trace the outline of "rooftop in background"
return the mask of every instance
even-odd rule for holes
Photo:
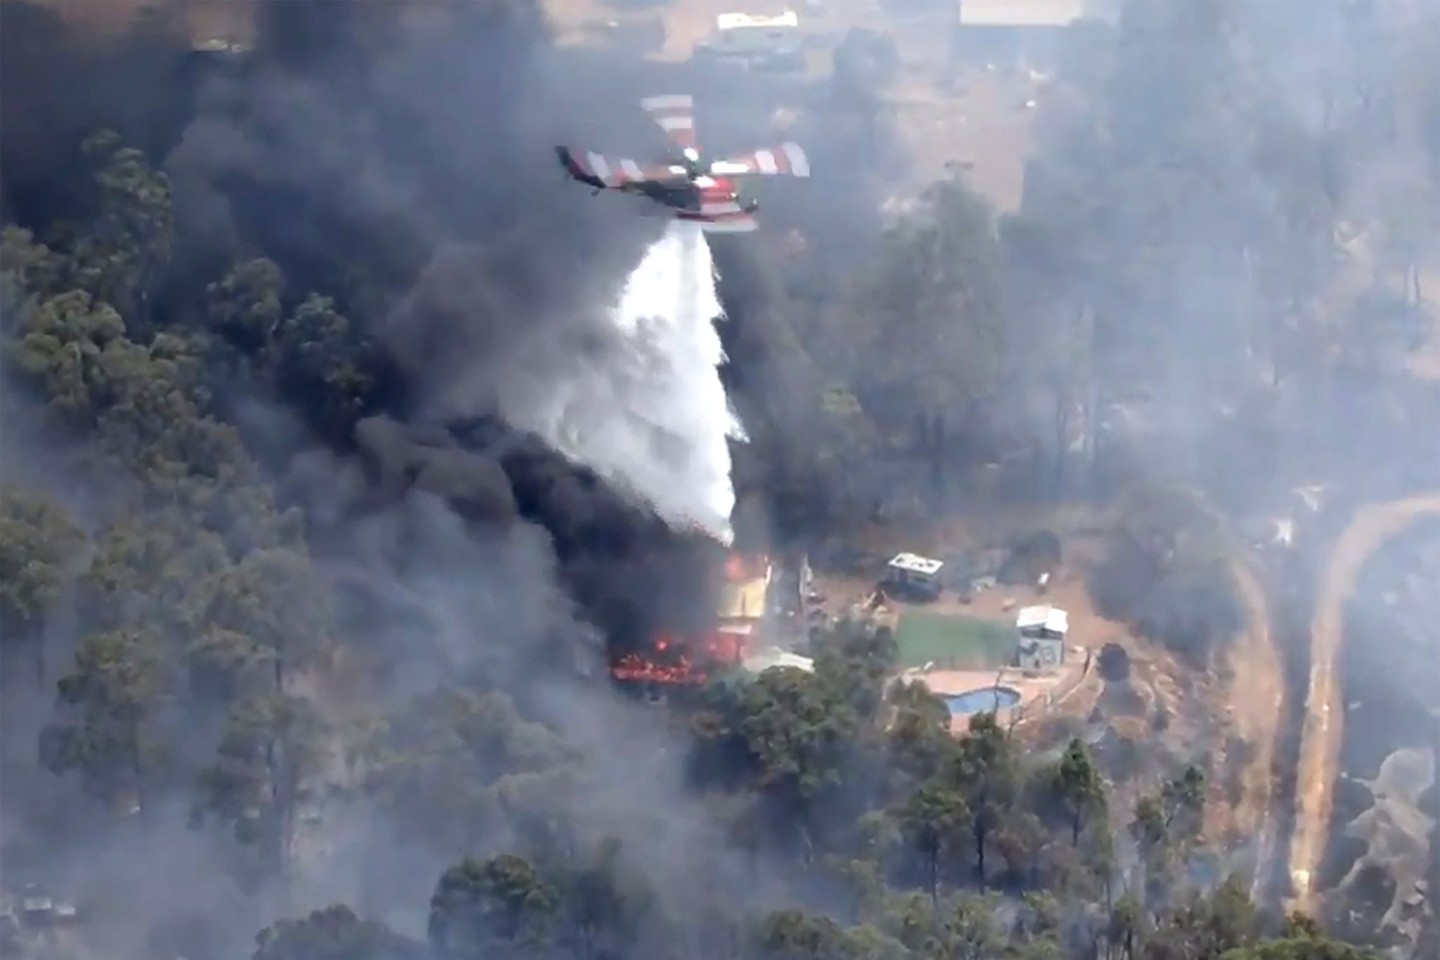
[[[814,663],[813,659],[775,648],[767,648],[748,655],[744,660],[744,668],[751,673],[759,673],[775,667],[788,667],[798,669],[808,673],[814,673]]]
[[[192,49],[198,53],[212,53],[241,54],[250,52],[250,46],[228,37],[214,37],[193,42]]]
[[[944,565],[943,561],[908,553],[899,553],[886,564],[891,568],[902,571],[928,577],[934,576]]]
[[[1017,614],[1016,623],[1017,629],[1022,630],[1040,628],[1052,633],[1065,634],[1068,630],[1068,615],[1065,610],[1046,605],[1039,605],[1021,608]]]
[[[165,0],[53,0],[39,0],[40,4],[57,12],[65,19],[110,31],[122,31],[129,28],[137,15],[148,8],[158,12],[160,8],[171,7],[165,12],[177,16],[184,25],[193,41],[202,42],[218,37],[228,37],[242,47],[247,46],[255,34],[255,13],[257,4],[243,0],[193,0],[183,5],[170,4]]]
[[[1060,27],[1080,18],[1086,13],[1086,0],[959,0],[959,21],[962,26],[1033,26]]]
[[[777,16],[759,16],[742,13],[722,13],[717,16],[716,25],[719,30],[728,30],[740,28],[797,28],[799,23],[797,14],[793,11],[788,10]]]

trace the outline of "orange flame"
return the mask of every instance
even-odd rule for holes
[[[611,665],[611,674],[616,680],[672,684],[704,684],[715,669],[735,666],[742,662],[746,644],[745,637],[723,633],[714,633],[696,640],[661,634],[654,640],[654,655],[630,653],[617,658]]]
[[[678,685],[702,684],[708,680],[708,672],[694,667],[688,660],[682,659],[674,664],[663,664],[631,654],[622,657],[611,666],[611,674],[615,679],[625,681],[639,681]]]

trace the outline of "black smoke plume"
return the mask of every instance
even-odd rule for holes
[[[178,244],[152,298],[154,328],[202,327],[205,290],[233,264],[263,255],[282,271],[287,311],[311,292],[324,294],[375,348],[375,386],[354,418],[318,427],[303,396],[255,396],[217,384],[217,399],[263,459],[285,503],[303,506],[316,563],[336,599],[340,635],[379,668],[381,705],[400,706],[443,680],[483,671],[527,713],[546,718],[583,752],[590,784],[584,829],[621,835],[670,897],[712,902],[726,890],[763,899],[766,887],[752,876],[736,882],[712,825],[681,801],[681,772],[655,719],[620,705],[605,679],[605,660],[663,631],[700,630],[707,617],[719,547],[700,535],[674,531],[631,497],[503,421],[489,386],[527,338],[563,330],[590,363],[604,363],[616,336],[607,313],[624,278],[663,225],[620,198],[589,198],[554,167],[551,145],[564,142],[647,157],[663,146],[637,101],[646,94],[691,91],[706,146],[715,153],[776,143],[783,134],[770,120],[783,103],[812,114],[837,107],[822,84],[774,84],[705,67],[644,64],[624,55],[556,47],[538,1],[349,3],[315,0],[209,4],[172,2],[132,7],[128,25],[109,5],[0,4],[0,213],[63,246],[63,224],[91,217],[98,201],[80,143],[93,129],[112,128],[170,177]],[[810,532],[809,503],[823,497],[823,479],[805,465],[806,398],[816,392],[786,345],[791,293],[779,274],[779,243],[759,235],[752,246],[717,248],[731,364],[725,373],[754,441],[737,463],[738,484],[756,519],[740,532],[751,543]],[[789,134],[804,139],[816,169],[834,171],[846,201],[817,189],[764,195],[774,237],[799,229],[819,237],[869,217],[873,164],[853,148],[861,134],[841,123],[827,139],[813,117]],[[343,871],[365,879],[356,907],[404,921],[442,864],[433,855],[411,856],[381,827],[364,833]],[[52,856],[96,888],[112,873],[90,857],[134,861],[126,843],[99,848],[80,838]],[[177,840],[171,869],[193,871],[210,853]],[[160,893],[113,912],[147,922]],[[204,913],[216,892],[197,883],[183,906]],[[351,895],[322,883],[318,897]]]

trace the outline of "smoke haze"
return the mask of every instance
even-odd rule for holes
[[[437,873],[461,854],[591,849],[613,835],[655,890],[654,956],[706,956],[710,913],[781,908],[812,872],[811,852],[770,851],[765,831],[737,838],[687,785],[688,735],[604,682],[609,657],[709,622],[720,541],[811,545],[905,497],[976,502],[1103,498],[1136,479],[1198,479],[1239,510],[1272,511],[1294,484],[1351,477],[1366,495],[1433,480],[1434,384],[1397,386],[1371,371],[1352,383],[1306,356],[1334,267],[1334,221],[1367,217],[1380,136],[1330,126],[1316,78],[1345,62],[1340,26],[1302,4],[1242,4],[1275,41],[1252,84],[1274,94],[1241,116],[1254,89],[1205,98],[1209,73],[1242,72],[1224,56],[1228,32],[1166,18],[1183,5],[1132,2],[1126,44],[1108,26],[1068,36],[1093,40],[1062,99],[1108,105],[1039,144],[1017,215],[1002,222],[980,204],[944,206],[926,223],[883,241],[876,208],[905,166],[883,87],[884,51],[856,56],[832,78],[795,80],[555,46],[538,2],[354,3],[303,0],[207,5],[160,3],[128,34],[104,3],[0,6],[0,210],[59,250],[101,210],[80,138],[108,126],[168,175],[177,244],[127,335],[148,343],[158,328],[223,339],[210,309],[228,270],[264,256],[279,272],[254,309],[269,321],[302,313],[341,346],[366,390],[329,404],[335,380],[270,381],[216,364],[206,385],[287,506],[298,506],[317,580],[334,607],[334,669],[291,681],[335,731],[289,882],[241,892],[224,874],[239,857],[225,827],[187,827],[194,771],[165,784],[145,833],[35,765],[36,734],[54,712],[54,680],[87,630],[78,607],[50,624],[52,661],[44,689],[6,698],[1,834],[8,872],[42,876],[101,915],[111,960],[154,960],[159,929],[174,943],[198,928],[218,955],[244,955],[262,924],[338,901],[418,935]],[[678,90],[695,95],[701,144],[712,153],[776,142],[775,109],[789,106],[822,188],[762,185],[765,229],[752,238],[714,240],[644,215],[640,199],[589,196],[554,166],[555,143],[645,158],[663,147],[638,98]],[[112,470],[83,481],[73,442],[6,373],[4,477],[67,507],[93,537],[125,521],[130,483]],[[193,17],[238,10],[248,54],[195,53]],[[216,754],[215,703],[173,720],[185,762]],[[950,417],[937,444],[918,453],[910,438],[936,410]],[[1250,143],[1254,114],[1275,116],[1274,142]],[[794,823],[789,811],[764,810],[740,824]],[[1072,458],[1069,431],[1083,418],[1090,447]],[[1399,205],[1428,209],[1405,180]]]

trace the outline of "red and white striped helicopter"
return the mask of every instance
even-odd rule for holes
[[[641,101],[642,107],[656,120],[677,150],[679,156],[661,165],[642,165],[630,159],[610,158],[591,152],[577,154],[562,146],[556,147],[557,155],[568,176],[599,191],[605,189],[641,194],[673,210],[676,218],[700,223],[706,232],[742,233],[755,230],[758,200],[742,200],[732,178],[754,175],[809,177],[809,164],[803,149],[793,142],[721,160],[703,161],[695,141],[692,97],[688,95],[652,96]]]

